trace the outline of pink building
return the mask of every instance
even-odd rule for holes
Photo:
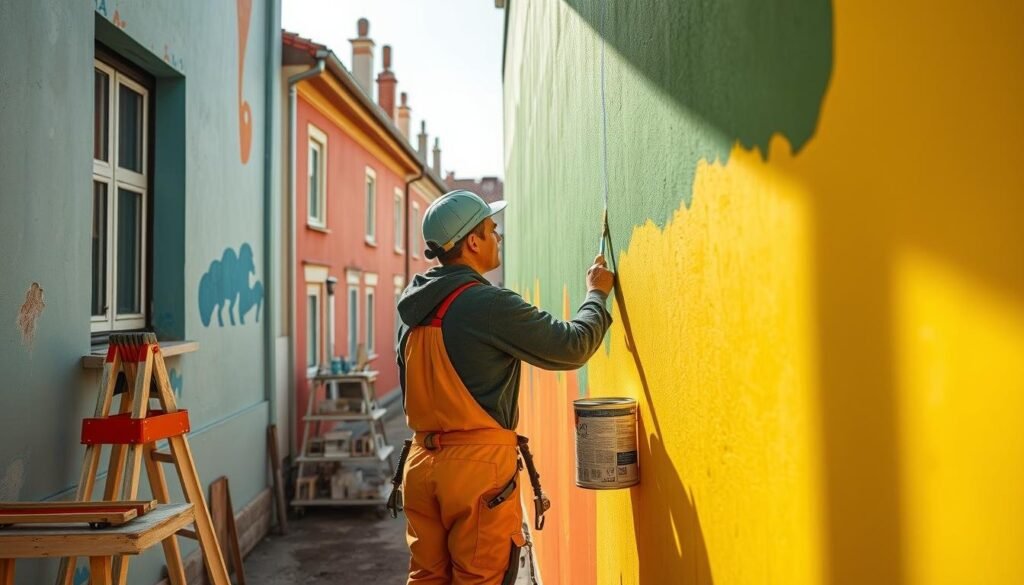
[[[329,364],[332,355],[354,359],[360,346],[364,347],[373,369],[379,372],[376,388],[379,398],[399,388],[394,348],[397,324],[396,301],[412,274],[424,271],[434,263],[425,259],[418,225],[427,206],[447,189],[437,172],[427,164],[425,131],[419,137],[419,152],[409,143],[409,107],[404,93],[399,104],[395,99],[397,80],[390,68],[390,47],[383,47],[383,69],[373,82],[373,42],[368,36],[368,22],[360,20],[358,37],[352,40],[353,72],[348,71],[329,48],[289,32],[283,33],[283,78],[287,89],[295,89],[295,269],[295,400],[296,416],[301,416],[308,397],[308,377]],[[434,168],[440,167],[439,153],[435,148]],[[378,100],[371,99],[376,84]]]

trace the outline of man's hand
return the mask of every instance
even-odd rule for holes
[[[608,270],[604,255],[598,255],[595,259],[593,264],[589,269],[587,273],[587,280],[588,292],[596,290],[601,292],[607,296],[613,288],[614,280],[614,273]]]

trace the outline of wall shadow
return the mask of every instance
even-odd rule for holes
[[[640,585],[662,585],[666,576],[678,576],[680,585],[709,585],[713,583],[707,549],[695,501],[686,488],[663,442],[663,433],[658,417],[654,397],[630,320],[626,295],[620,280],[613,240],[608,233],[609,256],[615,276],[614,295],[628,350],[632,357],[650,413],[650,423],[639,415],[637,431],[641,478],[640,484],[630,489]],[[650,437],[646,444],[643,437]]]
[[[638,576],[640,585],[663,585],[669,582],[681,585],[711,585],[713,581],[707,549],[696,503],[685,487],[659,436],[651,435],[650,442],[639,446],[642,469],[641,490],[639,486],[631,489],[632,508],[635,521],[634,528],[638,559]],[[641,420],[640,435],[646,437],[646,428]],[[679,549],[674,543],[679,540]]]

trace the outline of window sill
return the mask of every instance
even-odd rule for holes
[[[306,227],[310,230],[315,231],[326,234],[330,234],[331,230],[325,226],[316,225],[307,223]]]
[[[160,343],[161,353],[166,357],[170,357],[193,352],[198,351],[199,345],[197,341],[169,341]],[[81,367],[84,369],[101,369],[105,361],[108,346],[104,345],[97,348],[88,355],[82,356],[81,361]]]

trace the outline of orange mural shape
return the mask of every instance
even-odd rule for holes
[[[536,561],[545,582],[566,585],[588,585],[596,583],[596,493],[575,486],[575,427],[572,403],[579,395],[579,382],[576,372],[557,372],[545,371],[524,363],[520,389],[521,433],[528,436],[537,460],[537,466],[545,491],[553,502],[543,531],[532,531]],[[568,292],[563,290],[562,318],[570,317]],[[533,518],[533,503],[528,501],[526,505],[528,518]]]
[[[252,0],[236,0],[237,4],[238,28],[239,41],[238,46],[239,51],[238,70],[238,110],[240,141],[240,156],[242,164],[247,164],[250,156],[252,141],[252,114],[250,104],[243,99],[244,71],[244,65],[247,42],[252,9]]]

